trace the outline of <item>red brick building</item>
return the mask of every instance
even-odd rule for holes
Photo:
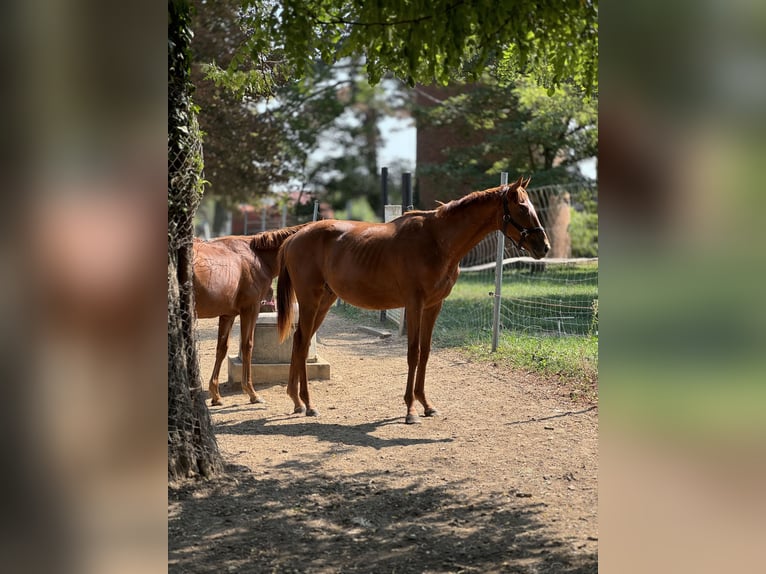
[[[418,200],[417,207],[424,209],[434,209],[439,201],[445,202],[460,197],[473,190],[469,182],[456,182],[453,178],[439,175],[438,166],[446,161],[442,150],[478,143],[470,138],[468,129],[461,130],[459,126],[452,125],[448,127],[429,126],[419,123],[417,127],[416,154],[416,161],[418,168],[416,188]],[[439,104],[446,99],[466,91],[466,86],[418,86],[415,91],[415,102],[418,107],[431,108]],[[422,168],[426,166],[431,167],[427,171]]]

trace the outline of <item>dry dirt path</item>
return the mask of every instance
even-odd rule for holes
[[[169,567],[171,572],[449,573],[454,572],[588,573],[597,571],[598,520],[597,515],[598,436],[597,407],[568,399],[568,392],[535,376],[469,361],[456,350],[433,350],[425,389],[441,415],[405,426],[403,396],[406,374],[405,341],[395,336],[385,340],[359,331],[356,325],[331,313],[319,331],[317,351],[331,366],[332,380],[309,383],[321,418],[294,415],[283,384],[256,388],[267,405],[251,405],[239,389],[224,391],[224,406],[211,408],[218,441],[231,473],[225,479],[169,491]],[[212,369],[217,321],[208,319],[199,323],[202,374],[206,382]],[[233,336],[229,349],[235,349],[239,338]]]

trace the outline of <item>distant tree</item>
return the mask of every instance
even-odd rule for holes
[[[577,168],[578,162],[595,156],[597,152],[597,103],[595,95],[590,97],[574,86],[562,83],[552,96],[528,77],[520,77],[510,83],[486,76],[482,82],[469,85],[465,91],[446,99],[438,105],[415,110],[419,128],[446,127],[459,134],[459,146],[442,148],[442,159],[435,165],[418,163],[419,176],[445,182],[460,181],[471,190],[496,185],[498,172],[507,171],[511,180],[521,175],[531,175],[535,186],[581,181],[583,177]],[[437,198],[444,201],[452,198],[448,194]],[[441,185],[442,189],[451,190],[454,186]]]
[[[240,203],[255,203],[277,186],[286,186],[290,181],[297,182],[303,192],[308,190],[337,209],[343,209],[348,201],[364,198],[377,210],[377,153],[382,141],[378,123],[382,116],[392,113],[395,101],[401,106],[401,99],[389,89],[384,92],[380,86],[371,86],[367,81],[360,58],[347,58],[333,66],[318,61],[303,79],[278,86],[266,97],[259,97],[257,93],[235,90],[216,84],[206,77],[211,64],[229,65],[243,36],[239,18],[240,11],[237,0],[225,0],[213,3],[195,0],[197,32],[192,42],[195,60],[192,77],[196,86],[195,101],[200,108],[199,121],[205,136],[205,175],[210,184],[208,193],[216,197],[220,206],[229,209]],[[318,162],[316,151],[323,143],[327,152]],[[294,209],[302,210],[304,206],[297,204]]]
[[[205,175],[210,184],[208,192],[218,200],[218,214],[241,203],[253,203],[270,194],[275,187],[298,181],[302,190],[323,188],[325,183],[336,188],[339,181],[348,179],[346,187],[350,189],[342,198],[333,192],[328,199],[339,207],[345,200],[345,196],[369,194],[370,178],[359,178],[359,168],[373,175],[377,172],[376,153],[380,138],[376,123],[382,111],[380,89],[371,87],[360,74],[360,59],[347,59],[333,66],[318,61],[303,79],[286,83],[274,83],[267,94],[254,90],[243,90],[216,84],[207,77],[212,65],[230,66],[238,47],[245,39],[240,16],[242,11],[237,0],[214,2],[194,0],[196,33],[192,43],[194,58],[192,78],[196,87],[195,102],[200,108],[199,119],[205,141]],[[334,152],[319,164],[310,162],[309,158],[328,137],[335,139]],[[355,161],[353,166],[342,159],[343,155]],[[350,192],[352,179],[356,192]]]
[[[251,203],[268,194],[272,183],[287,180],[296,169],[293,158],[286,151],[284,144],[284,127],[279,118],[261,109],[263,97],[284,85],[283,78],[271,77],[269,85],[246,93],[236,93],[205,79],[207,66],[213,63],[230,67],[246,35],[240,24],[241,2],[237,0],[219,0],[215,1],[193,0],[195,10],[193,22],[195,33],[191,43],[193,57],[192,81],[195,86],[195,102],[200,109],[199,120],[204,139],[205,155],[205,176],[210,184],[208,191],[221,201],[223,207],[232,207],[240,203]]]
[[[346,213],[346,218],[368,218],[381,211],[378,156],[378,152],[384,144],[384,138],[380,132],[379,121],[385,116],[398,116],[409,115],[410,103],[401,83],[392,79],[387,82],[385,88],[381,85],[371,86],[360,72],[361,68],[358,64],[341,96],[345,112],[323,133],[323,139],[333,141],[332,149],[327,151],[326,156],[312,164],[306,178],[320,191],[322,196],[337,212],[347,210],[348,206],[354,205],[353,214]]]

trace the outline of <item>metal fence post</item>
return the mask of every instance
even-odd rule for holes
[[[504,236],[503,232],[498,230],[496,233],[497,237],[497,249],[495,275],[495,284],[493,313],[492,340],[491,351],[496,352],[498,345],[499,332],[502,280],[504,252],[505,252],[504,243]],[[508,172],[501,172],[501,186],[508,184]]]
[[[382,193],[381,202],[381,220],[385,222],[385,207],[388,203],[388,167],[381,167],[381,195]]]
[[[402,192],[402,213],[413,209],[413,198],[412,189],[411,172],[405,172],[401,174]]]
[[[401,177],[402,185],[402,212],[403,214],[410,210],[414,209],[413,202],[411,172],[404,172]],[[406,309],[404,309],[399,327],[399,335],[402,336],[406,331]]]
[[[386,223],[385,208],[388,203],[388,167],[381,167],[381,218],[384,223]],[[379,318],[381,323],[385,323],[387,316],[386,310],[381,310]]]

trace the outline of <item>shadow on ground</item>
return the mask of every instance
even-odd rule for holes
[[[404,417],[391,418],[379,421],[359,424],[342,424],[324,423],[318,424],[316,420],[312,420],[285,425],[279,423],[286,420],[295,419],[302,421],[308,420],[303,415],[286,415],[259,419],[254,419],[231,424],[221,423],[216,425],[216,434],[277,435],[288,437],[294,437],[313,436],[321,442],[330,445],[342,444],[346,447],[356,446],[371,447],[378,450],[389,446],[407,446],[445,442],[451,442],[452,439],[410,438],[399,437],[390,439],[381,438],[370,434],[380,427],[395,424],[400,424],[404,427]]]
[[[427,485],[417,481],[406,487],[388,487],[389,471],[362,472],[345,476],[329,476],[304,467],[289,482],[230,467],[228,476],[215,482],[169,490],[169,572],[269,572],[348,573],[499,572],[584,574],[597,572],[597,556],[573,552],[569,544],[546,537],[538,517],[542,504],[509,495],[467,498],[459,483]]]

